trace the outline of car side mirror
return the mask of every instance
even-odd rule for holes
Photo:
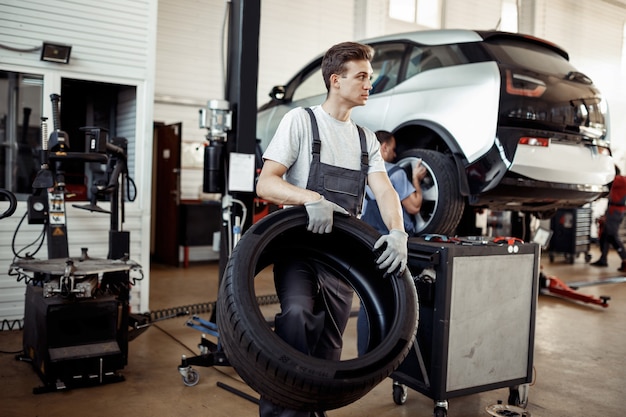
[[[272,99],[279,101],[282,101],[285,97],[285,93],[286,91],[285,86],[274,86],[269,95]]]

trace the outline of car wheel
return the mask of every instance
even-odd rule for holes
[[[267,216],[246,231],[236,246],[228,262],[220,287],[217,303],[217,320],[220,336],[220,342],[229,361],[245,382],[265,398],[283,407],[308,411],[329,410],[345,406],[359,399],[392,373],[406,357],[415,337],[418,311],[415,287],[408,268],[402,276],[385,278],[375,264],[376,256],[372,246],[381,235],[364,222],[353,217],[336,215],[331,234],[314,234],[306,230],[307,214],[301,206],[279,210]],[[359,357],[332,361],[308,356],[291,347],[276,335],[259,309],[254,288],[255,276],[280,256],[305,258],[324,263],[334,269],[339,277],[353,287],[368,315],[370,326],[370,342],[365,354]]]
[[[414,220],[416,227],[416,235],[432,234],[453,235],[459,223],[463,214],[465,203],[460,191],[456,168],[452,160],[443,154],[432,150],[413,149],[402,154],[399,158],[397,163],[404,169],[410,179],[412,171],[412,167],[416,164],[418,159],[422,159],[422,164],[428,171],[426,176],[421,183],[423,199],[422,206],[419,213],[414,216]]]

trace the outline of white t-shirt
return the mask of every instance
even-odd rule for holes
[[[287,167],[285,178],[287,182],[302,188],[306,188],[312,157],[312,144],[313,140],[311,122],[308,113],[300,106],[289,111],[282,119],[275,134],[262,157],[277,162]],[[351,120],[344,122],[339,121],[329,115],[319,106],[311,106],[317,121],[321,143],[320,161],[326,164],[354,170],[360,170],[361,158],[361,150],[360,141],[356,124]],[[384,162],[380,152],[380,146],[374,133],[369,129],[363,127],[366,137],[366,143],[369,156],[369,166],[368,173],[379,172],[386,172]]]

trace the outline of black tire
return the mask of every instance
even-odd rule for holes
[[[220,288],[217,304],[217,320],[221,343],[230,363],[244,380],[262,396],[283,407],[308,411],[329,410],[345,406],[359,399],[392,373],[407,355],[415,336],[418,312],[416,291],[409,270],[400,277],[384,278],[375,265],[373,246],[380,235],[366,223],[353,217],[336,216],[332,233],[321,235],[306,231],[307,214],[302,206],[277,211],[267,216],[249,229],[238,242],[228,262]],[[308,356],[289,346],[273,332],[260,311],[254,291],[254,279],[258,272],[272,264],[279,256],[300,256],[322,262],[336,269],[339,276],[354,288],[370,318],[370,344],[365,355],[357,358],[339,361],[325,360]]]
[[[15,194],[14,195],[11,191],[4,189],[0,189],[0,195],[2,195],[6,197],[6,198],[9,202],[9,206],[4,212],[0,214],[0,219],[7,218],[5,217],[10,217],[15,211],[17,207],[17,200]]]
[[[452,159],[442,153],[431,150],[419,149],[412,149],[402,154],[399,158],[397,163],[402,167],[410,178],[412,169],[418,158],[422,158],[422,165],[429,171],[421,184],[423,197],[423,201],[420,213],[414,216],[416,227],[416,235],[432,234],[453,235],[461,219],[465,206],[464,198],[461,194],[457,174],[457,170]]]
[[[510,405],[526,409],[528,405],[528,386],[526,383],[525,385],[521,385],[509,387],[509,395],[507,403]]]
[[[394,381],[392,388],[392,396],[395,404],[400,405],[404,405],[408,397],[408,388],[403,384]]]
[[[445,408],[441,407],[435,407],[433,414],[434,417],[447,417],[447,411]]]

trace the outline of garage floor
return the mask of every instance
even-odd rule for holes
[[[177,370],[182,354],[195,357],[201,333],[184,325],[188,316],[159,321],[130,343],[129,363],[122,371],[125,382],[36,395],[31,391],[41,383],[30,364],[16,360],[15,352],[21,349],[22,330],[0,332],[0,414],[7,417],[138,416],[162,417],[185,416],[237,417],[258,415],[256,404],[217,386],[221,383],[255,396],[230,367],[196,367],[200,375],[199,384],[190,388],[184,385]],[[626,378],[626,282],[583,287],[579,291],[585,294],[611,296],[608,308],[563,299],[547,295],[540,295],[538,304],[534,368],[534,380],[530,387],[528,411],[533,417],[623,416],[624,389]],[[151,272],[151,311],[214,301],[217,293],[217,263],[191,265],[188,269],[153,266]],[[433,400],[411,389],[405,405],[396,405],[392,398],[392,381],[387,379],[359,401],[341,409],[329,411],[328,417],[367,417],[428,416],[433,414]],[[622,276],[616,270],[620,262],[613,251],[609,258],[610,268],[596,268],[587,264],[581,255],[571,265],[557,255],[553,263],[544,253],[542,261],[545,273],[570,282],[593,281]],[[485,409],[501,400],[506,404],[509,390],[505,388],[450,399],[448,417],[468,417],[489,416]],[[346,354],[355,354],[355,319],[351,319],[347,333]],[[593,260],[598,252],[592,248]]]

